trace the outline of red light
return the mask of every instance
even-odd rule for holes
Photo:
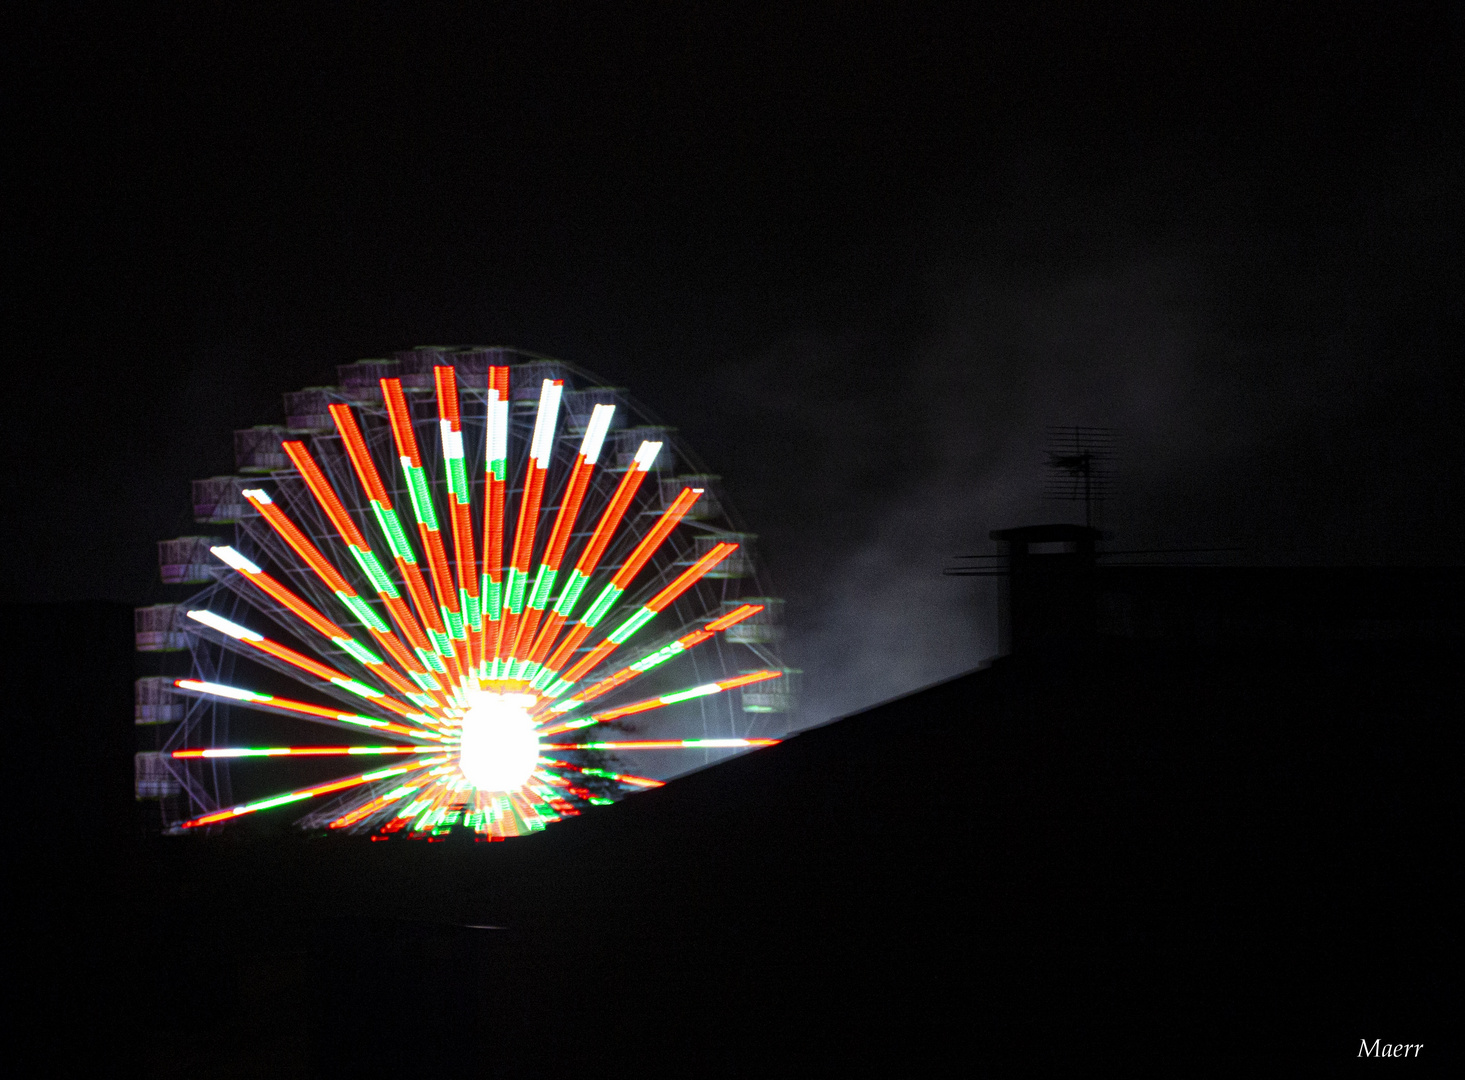
[[[421,461],[412,425],[411,413],[405,399],[399,378],[385,378],[380,381],[386,406],[396,445],[400,456],[407,457],[414,468],[421,468]]]
[[[365,488],[369,498],[378,502],[385,508],[391,509],[392,504],[362,435],[353,412],[347,405],[331,404],[329,410],[345,445],[359,479]]]
[[[708,631],[717,632],[725,629],[765,609],[763,605],[745,604],[706,625],[704,629]]]
[[[721,681],[717,684],[724,690],[729,689],[761,681],[782,677],[783,672],[770,670],[763,670],[757,672]]]
[[[440,417],[450,422],[451,430],[456,431],[461,429],[455,367],[438,365],[434,369],[435,384]]]
[[[644,606],[655,612],[660,612],[687,589],[740,546],[733,543],[719,543],[648,602]]]
[[[331,519],[342,539],[364,551],[369,550],[369,545],[346,511],[338,496],[303,443],[296,441],[284,441],[282,445],[319,504]]]
[[[599,561],[647,473],[633,467],[628,469],[596,527],[576,567],[582,575],[589,577],[598,565]]]
[[[581,459],[576,462],[566,487],[561,506],[543,560],[544,564],[554,570],[559,570],[572,528],[584,498],[594,466]]]
[[[339,677],[346,677],[343,673],[339,672],[284,646],[267,639],[257,642],[245,642],[261,650],[302,669],[326,681]]]
[[[261,503],[251,498],[251,503],[261,514],[271,526],[333,591],[355,596],[356,592],[319,550],[274,503]]]
[[[700,494],[690,488],[684,488],[671,505],[633,551],[612,580],[611,584],[620,589],[625,590],[630,582],[698,499]]]
[[[248,580],[286,607],[314,629],[329,638],[350,636],[335,624],[268,574],[263,572],[258,574],[244,575]]]
[[[563,675],[564,681],[572,683],[576,681],[587,672],[593,669],[606,656],[617,647],[615,642],[607,638],[599,643],[567,672]]]

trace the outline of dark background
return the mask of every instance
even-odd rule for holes
[[[1207,1058],[1341,1060],[1358,1034],[1435,1041],[1457,938],[1450,840],[1457,813],[1454,652],[1206,657],[1169,668],[1142,657],[1050,672],[998,667],[554,829],[526,845],[329,845],[232,833],[198,846],[143,835],[152,806],[130,798],[129,605],[159,598],[154,541],[192,531],[188,481],[232,470],[231,430],[281,419],[280,393],[333,380],[335,364],[424,343],[505,344],[566,358],[630,387],[721,471],[790,609],[789,657],[807,670],[807,723],[967,670],[996,649],[991,580],[941,577],[953,554],[988,550],[988,530],[1077,512],[1040,501],[1044,424],[1112,425],[1123,448],[1106,521],[1117,547],[1231,545],[1256,564],[1457,564],[1462,531],[1459,5],[802,5],[783,15],[680,6],[533,4],[455,9],[399,5],[99,8],[59,4],[7,16],[6,333],[0,594],[7,601],[118,601],[6,608],[15,728],[66,760],[12,757],[16,977],[6,991],[45,1045],[174,1076],[342,1074],[412,1052],[413,1001],[435,1001],[441,1023],[419,1066],[516,1031],[534,1064],[721,1054],[755,1019],[817,1063],[835,1045],[854,1068],[970,1047],[971,1061],[1133,1061],[1169,1046],[1192,1074]],[[517,995],[483,971],[508,968],[537,980]],[[515,938],[466,927],[511,922]]]
[[[237,7],[48,5],[17,23],[6,76],[11,107],[8,375],[0,593],[11,599],[148,599],[156,577],[153,541],[191,531],[187,482],[232,469],[231,430],[280,419],[282,392],[334,380],[334,365],[421,343],[505,344],[566,358],[631,388],[721,471],[791,609],[794,660],[808,670],[808,722],[959,672],[995,649],[983,587],[938,576],[951,554],[986,549],[987,530],[1076,512],[1039,501],[1044,424],[1112,425],[1122,440],[1117,495],[1105,518],[1122,546],[1237,545],[1249,563],[1454,562],[1461,538],[1459,5],[810,4],[753,15],[702,5],[252,5]]]

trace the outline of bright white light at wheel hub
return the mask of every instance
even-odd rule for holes
[[[497,792],[517,790],[527,782],[536,768],[539,755],[538,737],[527,711],[534,699],[531,695],[481,693],[463,718],[459,767],[466,778],[479,790]]]

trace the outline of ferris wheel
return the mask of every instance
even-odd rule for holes
[[[419,348],[339,367],[340,385],[285,394],[287,423],[235,432],[236,475],[194,482],[194,518],[233,535],[181,537],[158,545],[165,584],[204,587],[181,601],[137,609],[136,647],[158,656],[159,672],[137,680],[136,716],[154,745],[136,756],[137,797],[158,799],[165,832],[215,831],[244,816],[293,805],[307,830],[436,838],[467,830],[489,840],[524,835],[729,755],[776,742],[788,728],[796,675],[777,657],[782,601],[765,594],[748,534],[730,509],[720,483],[679,439],[626,394],[573,365],[506,349]],[[271,770],[297,775],[309,762],[315,782],[286,786]]]

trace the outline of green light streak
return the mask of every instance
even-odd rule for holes
[[[370,606],[358,595],[350,595],[340,592],[336,592],[338,599],[364,624],[384,634],[390,633],[390,628]]]
[[[552,589],[558,572],[551,569],[546,565],[541,564],[536,579],[529,603],[535,609],[542,610],[547,606],[549,594]]]
[[[502,613],[502,584],[498,582],[493,582],[488,575],[483,575],[481,582],[481,591],[484,601],[484,611],[489,621],[499,621]]]
[[[596,626],[599,622],[620,597],[624,591],[609,583],[602,591],[580,622],[592,627]]]
[[[679,642],[672,642],[639,661],[630,665],[631,669],[643,673],[669,660],[685,651],[685,647]]]
[[[522,613],[524,606],[524,596],[527,584],[527,575],[519,572],[516,568],[510,567],[507,573],[506,592],[508,596],[508,607],[516,615]]]
[[[663,704],[668,705],[695,698],[718,693],[721,687],[714,683],[662,696],[660,699]]]
[[[368,665],[380,665],[384,662],[369,650],[352,639],[348,638],[336,638],[332,640],[340,647],[358,661]]]
[[[398,598],[399,594],[377,559],[373,552],[350,545],[349,549],[356,561],[378,592],[390,598]]]
[[[437,631],[431,628],[426,628],[426,632],[440,655],[444,657],[452,655],[453,651],[451,640],[447,633]]]
[[[381,530],[388,540],[388,544],[394,556],[408,563],[416,563],[415,557],[395,511],[387,509],[375,500],[371,500],[371,506]]]
[[[384,696],[382,692],[355,680],[344,678],[332,678],[332,683],[363,697],[376,698]]]
[[[338,714],[337,718],[341,721],[365,727],[379,728],[388,726],[386,722],[353,714]]]
[[[362,775],[362,780],[368,782],[400,774],[404,772],[408,771],[408,767],[399,767],[386,768],[372,773]],[[404,790],[413,790],[409,788]]]
[[[465,506],[469,505],[469,498],[464,459],[460,457],[447,459],[447,469],[450,489],[459,505]]]
[[[567,619],[577,602],[589,579],[576,568],[571,573],[564,590],[558,598],[554,606],[554,612]]]
[[[313,797],[309,791],[302,793],[294,793],[247,805],[245,811],[257,811]]]
[[[618,645],[623,643],[647,622],[657,614],[650,609],[644,607],[608,636],[610,640]]]
[[[424,471],[421,467],[405,466],[407,477],[409,494],[417,520],[431,531],[438,531],[439,527]]]

